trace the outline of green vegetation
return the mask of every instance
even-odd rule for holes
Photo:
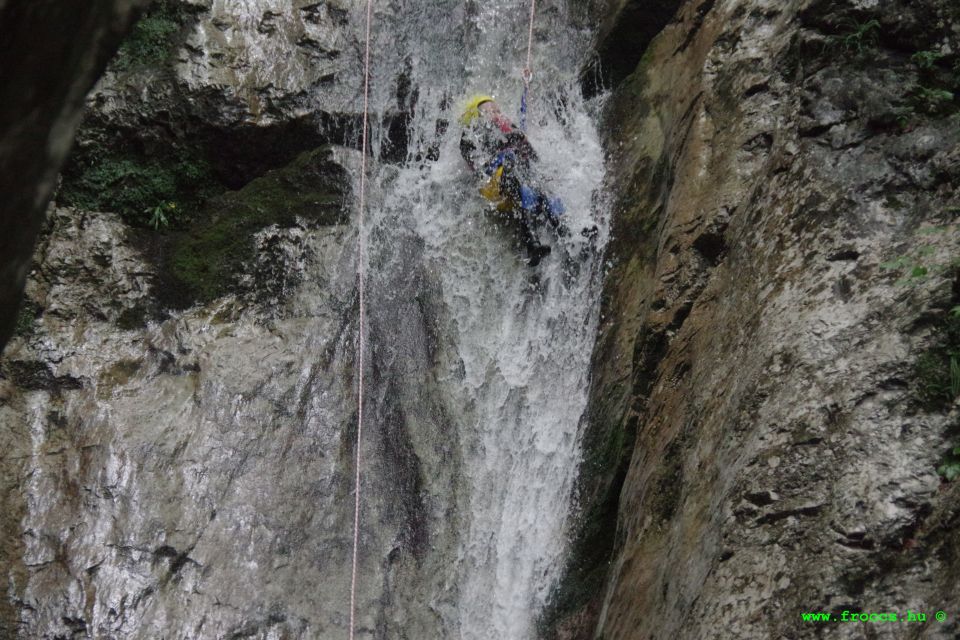
[[[124,71],[140,68],[161,65],[169,60],[175,49],[177,38],[183,23],[183,17],[176,3],[161,1],[153,3],[144,16],[135,26],[132,33],[121,46],[113,63],[115,69]]]
[[[916,109],[911,105],[905,105],[894,109],[893,112],[894,117],[899,127],[904,130],[909,129],[912,122],[916,116]]]
[[[945,262],[933,260],[937,249],[929,245],[922,245],[895,259],[879,265],[882,270],[894,271],[900,273],[901,277],[897,282],[898,285],[919,285],[932,276],[944,274],[946,272],[960,267],[960,258]],[[918,230],[916,235],[931,235],[957,231],[955,225],[947,225],[938,227],[928,227]]]
[[[582,448],[584,457],[578,481],[578,501],[585,508],[579,516],[570,544],[569,559],[563,575],[551,594],[538,622],[539,637],[551,637],[555,626],[601,595],[611,556],[616,545],[617,521],[620,493],[626,476],[634,446],[638,418],[633,417],[624,421],[617,420],[593,428],[585,434]]]
[[[937,472],[947,481],[953,481],[960,476],[960,447],[955,447],[945,456],[942,464],[938,467]]]
[[[168,202],[160,204],[153,208],[152,214],[149,209],[145,212],[151,213],[149,224],[157,231],[161,226],[165,227],[169,226],[169,219],[167,215],[175,215],[177,211],[177,206],[175,202]]]
[[[927,412],[948,412],[960,395],[960,306],[954,306],[935,324],[929,346],[915,359],[913,366],[913,385],[917,400]],[[921,246],[908,254],[880,265],[882,269],[898,271],[902,276],[897,285],[915,285],[925,281],[934,274],[940,274],[954,280],[960,273],[960,258],[947,262],[935,260],[936,249],[929,246]],[[945,480],[950,481],[960,476],[960,447],[954,447],[944,458],[937,471]],[[938,227],[929,227],[918,230],[917,235],[933,235],[956,230],[956,224]]]
[[[950,91],[943,89],[931,88],[922,85],[915,88],[910,95],[911,102],[917,111],[930,115],[939,115],[948,113],[954,100],[954,94]]]
[[[37,317],[39,316],[41,309],[29,299],[24,299],[18,314],[14,330],[14,335],[25,337],[32,335]]]
[[[947,66],[950,56],[936,51],[926,50],[914,53],[911,58],[917,69],[920,81],[907,94],[908,107],[916,112],[931,116],[947,116],[956,113],[955,92],[960,86],[960,60],[954,62],[952,73]]]
[[[537,624],[542,636],[547,636],[550,629],[559,622],[596,597],[603,587],[611,554],[615,543],[616,521],[619,493],[623,480],[623,473],[617,473],[617,477],[602,496],[593,502],[588,510],[580,515],[576,532],[570,544],[569,561],[563,576],[552,593]],[[631,452],[622,448],[604,462],[609,465],[606,469],[591,470],[584,468],[581,474],[589,474],[593,477],[600,473],[613,473],[624,466],[618,459]]]
[[[148,309],[139,306],[128,308],[121,312],[116,321],[116,325],[121,329],[126,330],[134,330],[143,328],[147,321],[148,315]]]
[[[938,61],[945,56],[940,53],[932,51],[921,51],[911,55],[911,59],[921,70],[932,70]]]
[[[920,285],[932,276],[942,274],[948,270],[960,267],[960,259],[945,263],[931,262],[935,249],[929,246],[922,246],[908,254],[881,264],[880,268],[886,271],[894,271],[899,273],[901,277],[897,281],[897,285]]]
[[[328,160],[329,151],[326,147],[301,154],[289,167],[269,172],[236,192],[229,192],[209,201],[203,212],[203,220],[177,239],[174,245],[169,265],[173,275],[194,300],[208,301],[222,295],[230,288],[235,276],[254,260],[253,234],[272,224],[287,226],[294,224],[296,217],[317,220],[322,224],[337,224],[344,220],[343,202],[349,180],[344,169]]]
[[[851,19],[846,22],[846,31],[841,34],[842,41],[844,48],[848,51],[856,50],[857,53],[862,53],[865,48],[876,47],[879,43],[879,37],[881,25],[877,20],[872,19],[864,23],[860,23],[853,19]]]
[[[955,307],[936,328],[933,345],[918,357],[915,366],[915,371],[920,399],[928,410],[942,410],[948,408],[960,394],[960,307]]]
[[[217,187],[209,165],[202,159],[187,152],[171,152],[172,155],[149,157],[118,152],[102,152],[98,149],[83,153],[72,161],[64,173],[64,183],[58,198],[61,204],[88,210],[117,212],[131,225],[157,228],[168,225],[181,226],[189,222],[199,203]]]

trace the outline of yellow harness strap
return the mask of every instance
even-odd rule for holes
[[[504,211],[509,210],[511,206],[509,200],[502,195],[500,184],[504,169],[501,165],[486,183],[479,187],[479,191],[482,196],[496,206],[499,210]]]

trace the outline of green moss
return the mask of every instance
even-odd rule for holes
[[[119,151],[106,151],[98,148],[85,150],[75,157],[64,173],[64,182],[58,197],[59,203],[83,209],[116,212],[133,226],[147,226],[156,206],[164,205],[171,225],[180,226],[190,222],[204,196],[209,195],[217,183],[207,162],[196,153],[183,150],[172,151],[150,157],[145,154]]]
[[[960,445],[947,451],[944,455],[940,464],[937,469],[938,474],[946,481],[951,482],[960,478]]]
[[[14,335],[26,337],[33,334],[35,323],[41,312],[40,307],[26,298],[22,303],[15,326]]]
[[[585,436],[583,446],[584,459],[578,481],[580,502],[584,509],[579,518],[570,546],[568,564],[561,579],[552,594],[538,623],[541,637],[548,637],[552,635],[556,625],[602,595],[610,560],[615,546],[620,492],[626,476],[633,447],[637,418],[626,421],[607,424],[603,427],[591,429]]]
[[[844,26],[844,30],[840,35],[841,41],[845,50],[849,52],[855,51],[861,53],[868,48],[876,48],[879,44],[879,38],[881,26],[877,20],[873,19],[861,23],[852,18],[845,21]]]
[[[136,360],[121,360],[100,373],[97,384],[97,397],[102,400],[107,399],[113,394],[114,390],[120,387],[125,386],[142,367],[142,361]]]
[[[113,63],[115,69],[124,71],[134,69],[161,65],[168,61],[175,50],[183,22],[183,15],[175,2],[154,2],[147,12],[136,24],[131,34],[121,46]]]
[[[657,367],[665,349],[664,333],[645,331],[633,339],[632,377],[591,391],[590,421],[582,443],[583,460],[578,480],[577,501],[581,509],[571,540],[567,565],[538,622],[541,637],[552,637],[560,624],[579,613],[599,607],[611,560],[618,546],[617,527],[620,495],[629,467],[641,418],[642,407],[649,395]],[[630,188],[620,193],[615,208],[620,211],[621,231],[611,250],[620,257],[618,266],[607,282],[638,283],[649,277],[656,259],[657,234],[651,232],[659,223],[663,210],[656,200],[657,185],[663,183],[669,172],[669,158],[657,151],[657,155],[640,158],[632,174],[622,176],[620,180]],[[612,112],[609,120],[623,127],[624,137],[629,139],[631,133],[644,134],[643,124],[650,107],[641,102],[628,114]],[[624,288],[619,284],[604,294],[623,300]],[[617,343],[611,342],[600,348],[600,354]],[[626,87],[617,91],[623,95],[633,89]],[[612,303],[614,308],[624,309],[623,304]],[[634,82],[642,73],[638,73],[627,82]]]
[[[343,203],[349,181],[344,169],[330,160],[328,147],[301,154],[289,167],[269,172],[236,192],[230,192],[209,201],[202,213],[202,221],[177,239],[172,250],[169,266],[174,279],[183,286],[191,300],[209,301],[229,291],[236,274],[254,259],[253,235],[268,225],[291,226],[298,217],[313,220],[321,224],[337,224],[344,220]]]
[[[918,396],[927,410],[936,411],[946,410],[960,394],[960,312],[948,314],[936,329],[933,345],[919,356],[914,366]]]
[[[117,318],[116,324],[120,329],[127,330],[135,330],[144,327],[146,323],[148,315],[147,309],[143,307],[138,306],[125,309]]]

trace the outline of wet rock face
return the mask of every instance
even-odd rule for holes
[[[0,440],[10,453],[0,461],[0,560],[9,589],[0,606],[0,637],[169,637],[317,638],[345,634],[349,604],[354,441],[356,422],[356,229],[351,225],[349,175],[356,172],[356,152],[318,144],[347,136],[356,118],[356,45],[347,10],[336,3],[280,3],[154,2],[91,97],[73,161],[66,171],[60,200],[90,206],[53,208],[28,280],[28,309],[0,366]],[[448,592],[449,562],[456,550],[458,443],[433,368],[445,342],[439,284],[424,267],[417,238],[396,238],[388,297],[399,301],[370,312],[369,325],[389,346],[367,356],[378,433],[364,440],[365,482],[363,517],[370,525],[360,538],[359,632],[387,637],[447,637],[451,632],[424,602],[432,594]],[[192,210],[159,232],[147,220],[157,205],[172,220],[188,205]]]
[[[237,3],[226,0],[155,0],[91,95],[77,147],[66,172],[67,181],[78,178],[85,168],[118,153],[137,161],[161,158],[175,164],[185,158],[209,165],[218,184],[236,190],[268,170],[286,165],[301,153],[327,143],[358,147],[362,106],[361,25],[358,7],[335,0],[325,2],[264,0]],[[383,114],[387,124],[404,120],[403,107],[398,105],[397,111]],[[401,158],[406,150],[402,140],[382,152]],[[397,88],[395,77],[378,78],[378,86]],[[389,23],[391,9],[385,9],[379,19]]]
[[[354,50],[357,42],[347,9],[334,2],[274,2],[267,0],[250,3],[185,0],[157,0],[151,7],[88,100],[89,107],[67,175],[68,181],[119,150],[124,156],[139,160],[171,156],[175,162],[185,156],[209,164],[218,183],[235,190],[272,168],[287,164],[300,153],[328,142],[344,144],[355,128],[359,79]]]
[[[0,169],[0,266],[0,349],[5,345],[14,327],[21,296],[36,236],[42,223],[43,214],[55,186],[57,174],[69,151],[81,113],[84,97],[98,77],[132,21],[139,2],[135,0],[98,0],[69,7],[56,2],[8,0],[0,4],[0,79]],[[71,39],[62,38],[69,31]]]
[[[936,469],[956,442],[957,403],[931,403],[923,361],[948,335],[948,311],[957,305],[959,155],[957,5],[936,0],[914,3],[719,1],[687,1],[607,107],[617,206],[604,326],[597,349],[591,413],[604,441],[635,442],[621,493],[614,555],[597,633],[604,638],[682,638],[863,637],[860,625],[815,626],[800,619],[804,611],[952,611],[958,589],[958,484],[942,484]],[[955,637],[959,622],[927,626],[928,637]]]
[[[165,307],[184,308],[195,301],[209,302],[230,292],[242,292],[263,303],[265,296],[281,301],[284,291],[290,291],[302,276],[302,269],[292,267],[281,236],[289,230],[301,235],[310,229],[346,223],[348,199],[351,194],[349,172],[334,157],[343,151],[325,146],[302,154],[288,166],[268,172],[237,191],[231,191],[209,199],[198,213],[199,221],[188,230],[172,234],[166,241],[165,271],[158,292]]]
[[[1,554],[10,595],[0,624],[4,637],[184,637],[319,638],[346,633],[353,517],[352,474],[356,417],[355,375],[356,295],[353,262],[356,233],[344,217],[322,226],[304,219],[291,228],[269,227],[256,235],[256,254],[243,266],[238,290],[166,320],[123,326],[127,312],[155,305],[155,272],[117,215],[62,209],[52,212],[27,293],[44,312],[12,342],[0,369],[0,442],[7,453],[0,462]],[[365,485],[360,565],[359,628],[390,637],[446,637],[433,613],[418,602],[441,591],[455,547],[457,440],[435,377],[436,357],[447,338],[438,326],[442,305],[438,284],[419,266],[417,242],[398,242],[394,279],[382,283],[399,301],[370,312],[371,330],[386,338],[368,360],[374,435],[364,439]],[[295,288],[276,290],[292,273],[304,276]]]
[[[295,363],[275,350],[286,337],[309,342],[301,320],[269,327],[236,320],[237,307],[224,301],[221,318],[211,318],[212,309],[143,331],[120,332],[111,324],[87,317],[63,324],[55,314],[45,314],[28,344],[12,347],[11,359],[51,363],[56,375],[81,381],[68,388],[8,390],[2,411],[8,444],[23,451],[12,466],[4,465],[4,477],[18,477],[17,464],[28,463],[37,482],[9,488],[3,497],[8,505],[30,503],[29,514],[20,524],[27,572],[17,584],[20,632],[29,637],[52,637],[78,632],[116,637],[156,637],[169,633],[190,637],[266,634],[269,628],[311,634],[312,624],[291,602],[280,603],[269,594],[274,590],[297,591],[283,582],[310,583],[303,574],[284,576],[285,558],[305,552],[321,562],[337,554],[338,543],[311,536],[311,516],[282,495],[289,490],[302,497],[336,496],[338,479],[310,465],[323,465],[311,449],[337,452],[339,421],[321,419],[307,427],[308,399],[284,396],[291,390],[279,378],[304,376],[322,386],[349,384],[350,375],[333,365],[312,372],[316,352],[349,350],[349,338],[340,346],[342,323],[331,317],[324,325],[329,337],[300,350],[311,354],[310,363]],[[179,615],[204,609],[181,599],[189,593],[206,591],[205,580],[211,577],[231,594],[216,587],[209,594],[226,617]],[[101,265],[80,254],[74,262],[105,280],[119,277],[120,263]],[[259,358],[246,364],[234,356],[239,344],[259,345]],[[245,550],[251,544],[269,550],[276,560],[268,566]],[[67,285],[85,292],[87,284],[67,273],[58,296],[64,300]],[[237,413],[230,419],[223,413],[222,392],[235,399]],[[282,408],[273,420],[261,420],[262,402]],[[55,229],[50,251],[73,246]],[[113,216],[99,217],[120,238],[124,229]],[[297,478],[281,479],[267,469],[296,468]],[[265,575],[227,578],[221,571],[266,571]],[[338,390],[337,398],[349,398],[349,390]],[[106,414],[93,408],[98,405],[111,407]]]
[[[190,90],[219,88],[224,104],[234,104],[238,110],[220,114],[238,119],[259,122],[292,119],[310,115],[318,109],[332,113],[352,112],[357,79],[352,55],[343,55],[356,44],[348,27],[350,6],[335,0],[322,2],[303,0],[296,2],[264,1],[248,4],[216,0],[189,3],[205,13],[187,37],[176,64],[180,82]]]

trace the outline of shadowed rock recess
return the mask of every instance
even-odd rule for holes
[[[535,44],[542,49],[561,25],[594,40],[593,55],[572,64],[569,89],[579,84],[603,134],[612,239],[590,268],[532,272],[487,258],[515,260],[506,240],[459,218],[456,188],[477,198],[460,168],[401,173],[456,148],[429,137],[455,119],[451,94],[415,82],[417,70],[483,74],[483,60],[459,57],[467,42],[500,54],[526,38],[526,2],[509,24],[484,2],[451,3],[452,29],[423,2],[377,2],[379,68],[375,73],[377,184],[401,194],[371,226],[368,390],[357,638],[415,640],[485,637],[469,622],[499,614],[540,616],[536,636],[545,640],[960,638],[960,319],[960,7],[955,0],[543,0]],[[7,587],[0,601],[0,639],[343,638],[349,613],[358,363],[357,220],[351,213],[359,159],[363,3],[338,0],[155,0],[106,66],[133,19],[134,2],[85,2],[83,11],[43,2],[0,2],[0,194],[0,344],[14,332],[0,364],[0,566]],[[514,537],[514,549],[480,526],[516,517],[472,482],[515,484],[509,475],[532,450],[549,464],[578,441],[534,420],[539,395],[564,412],[570,389],[549,386],[563,378],[590,390],[584,424],[573,510],[564,572],[557,585],[536,585],[542,613],[521,600],[468,609],[489,590],[512,595],[510,561],[522,553],[538,576],[560,570]],[[810,622],[802,613],[923,613],[919,622]],[[562,304],[600,289],[602,261],[607,265],[590,370],[585,372],[597,306]],[[418,37],[455,48],[454,60],[410,54]],[[531,531],[546,518],[540,502],[520,502],[521,521]],[[548,341],[555,329],[581,348],[582,362]],[[554,477],[523,477],[518,482],[545,496]],[[493,580],[468,580],[487,565],[499,567]],[[527,450],[501,447],[505,427]],[[498,342],[517,333],[541,342]]]

